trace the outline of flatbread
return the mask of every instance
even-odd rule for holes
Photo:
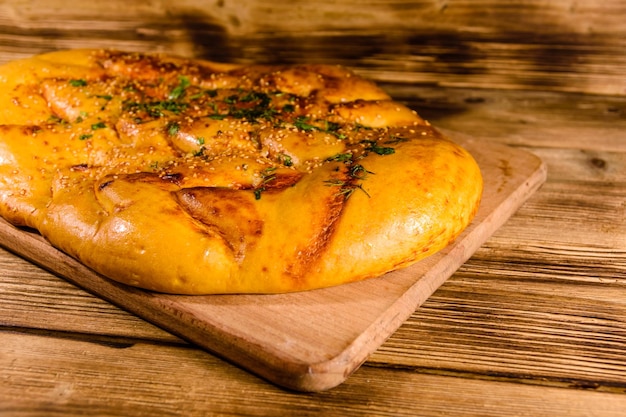
[[[54,246],[112,280],[154,291],[178,294],[279,293],[322,288],[378,276],[409,265],[447,246],[468,226],[479,206],[483,183],[478,165],[467,151],[446,138],[409,108],[395,101],[373,83],[342,67],[329,65],[251,66],[223,64],[162,55],[103,50],[70,50],[41,55],[0,66],[0,215],[15,225],[36,229]]]

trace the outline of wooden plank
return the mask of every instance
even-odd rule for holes
[[[429,296],[545,181],[545,170],[541,160],[526,152],[465,138],[457,138],[476,157],[486,179],[483,200],[474,222],[455,243],[437,254],[408,268],[389,274],[382,278],[310,292],[265,296],[249,295],[190,297],[153,294],[106,280],[52,248],[37,235],[12,228],[5,223],[0,229],[2,245],[50,269],[83,287],[207,349],[214,351],[276,383],[294,389],[309,391],[329,389],[342,382]]]
[[[624,292],[624,283],[592,285],[583,276],[566,283],[540,276],[541,260],[534,267],[527,261],[529,278],[524,282],[496,270],[487,276],[461,271],[434,294],[390,340],[372,355],[371,362],[392,364],[424,372],[459,375],[487,375],[503,380],[520,381],[548,386],[577,387],[590,387],[599,391],[626,393],[626,364],[623,360],[626,350],[626,303],[621,296]],[[471,271],[482,266],[481,272],[493,265],[481,265],[480,260],[468,267]]]
[[[463,265],[460,270],[423,304],[412,316],[370,359],[370,363],[391,364],[423,372],[490,375],[497,378],[535,384],[569,387],[590,387],[597,391],[626,392],[626,364],[623,360],[626,353],[626,301],[623,296],[626,286],[626,187],[602,186],[602,180],[575,182],[570,175],[567,183],[560,183],[557,174],[525,206]],[[546,158],[549,167],[559,163]],[[625,178],[626,170],[622,168],[621,179]]]
[[[363,366],[344,384],[330,391],[305,395],[276,388],[243,371],[197,349],[141,343],[117,345],[9,332],[0,332],[1,341],[0,348],[0,414],[10,416],[61,415],[65,417],[91,415],[158,416],[270,416],[287,415],[310,416],[326,415],[341,416],[453,416],[499,417],[531,415],[535,417],[576,416],[621,417],[626,406],[626,395],[596,392],[590,386],[585,389],[569,389],[499,381],[487,378],[455,377],[425,373],[413,370],[394,369]]]
[[[201,2],[197,0],[81,3],[68,7],[58,0],[0,1],[0,62],[58,48],[106,46],[143,50],[166,50],[188,55],[247,61],[265,60],[341,62],[379,80],[388,80],[387,88],[439,126],[533,151],[549,165],[548,183],[400,328],[349,380],[329,392],[301,395],[278,389],[197,349],[185,347],[174,337],[0,250],[0,324],[26,333],[0,332],[0,415],[222,415],[429,415],[490,416],[524,415],[621,416],[624,410],[623,349],[625,342],[623,304],[626,246],[624,239],[624,157],[626,142],[624,1],[521,0],[516,2],[415,0],[318,2],[292,1],[289,7],[260,0]],[[563,91],[613,95],[553,94]],[[30,327],[44,330],[40,335],[29,334]]]
[[[19,1],[0,3],[0,63],[46,51],[70,48],[99,47],[159,51],[239,63],[318,62],[345,64],[376,80],[413,85],[578,92],[626,96],[626,25],[623,18],[626,8],[620,0],[600,2],[594,0],[568,1],[523,0],[512,4],[491,0],[472,1],[398,0],[385,2],[348,0],[310,2],[299,0],[287,4],[255,0],[236,2],[219,1],[211,4],[198,0],[171,2],[126,2],[115,0],[106,2],[78,3],[68,7],[60,0]]]
[[[531,148],[548,166],[548,182],[436,292],[413,315],[370,359],[370,363],[395,364],[405,369],[457,375],[467,373],[493,376],[500,379],[522,381],[526,383],[570,387],[588,387],[597,391],[626,392],[626,365],[623,361],[626,351],[626,233],[626,148],[621,144],[622,152],[588,151],[555,147],[556,141],[547,148]],[[600,136],[597,144],[617,145]],[[565,137],[560,144],[569,145]]]
[[[448,88],[382,83],[382,87],[397,100],[406,104],[437,126],[488,140],[513,146],[519,146],[535,151],[544,148],[546,152],[556,149],[572,149],[559,163],[571,164],[567,157],[580,153],[576,161],[587,155],[591,161],[592,154],[603,151],[621,153],[626,152],[626,97],[567,93],[556,93],[548,91],[505,91],[493,89]],[[587,173],[593,176],[598,171],[596,166]]]
[[[63,279],[49,273],[37,266],[0,248],[0,326],[57,331],[69,334],[91,334],[149,340],[159,342],[186,344],[182,340],[169,333],[90,294]]]

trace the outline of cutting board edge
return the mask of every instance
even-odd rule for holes
[[[461,246],[466,254],[461,262],[449,266],[445,274],[438,274],[434,284],[430,282],[426,291],[420,294],[425,283],[423,279],[419,280],[394,302],[394,306],[402,304],[401,309],[391,314],[391,307],[339,353],[327,360],[315,363],[305,363],[297,361],[276,363],[266,362],[261,369],[253,354],[243,361],[241,357],[235,358],[226,351],[228,345],[216,349],[217,344],[209,345],[198,341],[189,333],[181,332],[173,325],[169,325],[169,320],[176,320],[174,316],[163,315],[163,311],[158,310],[158,303],[148,302],[150,308],[139,308],[133,304],[135,300],[146,300],[142,291],[128,288],[103,277],[86,285],[84,281],[72,278],[74,274],[79,274],[89,271],[97,276],[97,274],[73,259],[54,248],[38,234],[22,230],[1,219],[0,234],[0,245],[26,259],[64,278],[75,285],[181,337],[197,344],[203,348],[279,386],[297,391],[310,392],[326,391],[344,382],[399,326],[442,284],[470,257],[472,253],[486,241],[545,181],[547,174],[547,167],[537,156],[533,155],[539,163],[537,167],[511,195],[516,195],[515,206],[510,209],[507,216],[498,220],[497,225],[489,218],[496,218],[493,211],[480,225],[472,227],[485,230],[474,245],[467,247],[461,245],[468,235],[455,242],[449,250],[454,251]],[[53,261],[55,255],[65,257],[71,261],[59,269],[60,264]],[[52,258],[40,259],[42,250],[52,255]],[[119,297],[122,291],[127,298]],[[506,204],[511,198],[504,200],[502,204]],[[24,233],[28,242],[24,244]],[[135,296],[128,298],[129,292]]]
[[[291,375],[296,377],[288,380],[276,377],[276,373],[265,375],[265,372],[254,372],[278,385],[298,391],[307,392],[317,392],[329,390],[341,384],[367,360],[369,356],[381,346],[414,312],[427,299],[464,263],[472,256],[474,252],[492,236],[493,232],[506,223],[547,180],[547,165],[537,156],[524,150],[536,161],[536,168],[500,206],[516,202],[512,207],[507,208],[508,216],[498,218],[495,211],[490,213],[480,224],[472,225],[472,230],[453,243],[448,252],[460,252],[458,265],[446,264],[442,258],[435,264],[437,268],[431,270],[414,284],[392,304],[396,306],[403,305],[400,310],[390,308],[355,339],[339,354],[327,360],[305,366],[298,362],[291,363],[293,369],[302,369],[299,375],[292,371]],[[389,273],[410,273],[410,266],[402,270]],[[472,243],[470,237],[476,238]],[[396,311],[391,315],[389,311]],[[378,338],[378,334],[385,337]],[[286,365],[283,361],[282,368]],[[427,285],[427,289],[421,288]]]

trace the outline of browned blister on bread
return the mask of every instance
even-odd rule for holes
[[[447,246],[468,226],[477,210],[482,192],[482,179],[477,164],[467,151],[444,137],[414,112],[392,99],[377,86],[343,67],[322,65],[272,66],[239,66],[161,55],[102,50],[74,50],[46,54],[6,64],[0,71],[0,215],[15,225],[37,229],[51,244],[113,280],[154,291],[179,294],[276,293],[309,290],[375,277],[415,262]]]

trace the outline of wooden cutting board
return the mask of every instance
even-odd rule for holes
[[[185,339],[221,356],[278,385],[300,391],[317,391],[329,389],[341,383],[354,371],[448,278],[503,224],[546,179],[546,167],[539,158],[522,150],[445,132],[475,155],[486,181],[483,199],[475,220],[450,247],[410,267],[377,278],[327,289],[280,295],[180,296],[157,294],[129,287],[104,278],[52,247],[36,233],[16,228],[0,220],[0,244],[10,250],[85,289]]]

